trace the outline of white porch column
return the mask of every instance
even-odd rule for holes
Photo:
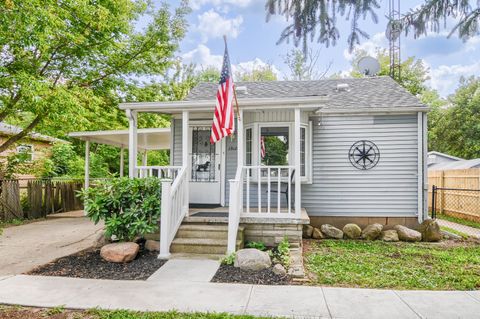
[[[189,184],[191,171],[190,173],[189,149],[189,111],[183,111],[182,114],[182,164],[186,169],[186,177],[188,182],[187,184],[185,197],[185,201],[184,205],[187,211],[185,216],[188,216],[189,200]]]
[[[295,200],[294,204],[296,217],[299,218],[301,217],[301,167],[300,162],[301,160],[300,155],[301,149],[300,126],[301,118],[300,109],[296,108],[294,112],[295,116],[294,131],[294,150],[295,180],[295,197],[294,195]]]
[[[122,146],[120,150],[120,177],[123,177],[124,175],[124,147]]]
[[[129,123],[129,177],[132,178],[136,177],[137,155],[137,113],[127,108],[126,113]]]
[[[244,145],[243,140],[243,133],[244,135],[243,128],[243,110],[241,109],[240,108],[237,120],[237,166],[243,165],[243,157],[244,153],[243,146]]]
[[[142,153],[142,166],[147,166],[147,158],[148,160],[147,154],[147,150],[144,150]]]
[[[84,185],[85,189],[88,189],[89,187],[89,177],[90,159],[90,141],[87,140],[85,144],[85,167],[84,171],[85,176]]]

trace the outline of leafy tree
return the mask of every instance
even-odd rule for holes
[[[276,136],[265,136],[264,139],[265,147],[266,153],[265,151],[265,156],[262,160],[262,163],[265,163],[267,165],[287,165],[288,146],[288,142],[283,140]]]
[[[165,75],[176,62],[174,56],[179,40],[183,38],[186,27],[185,16],[189,11],[184,3],[173,14],[165,4],[156,11],[149,0],[57,1],[53,0],[18,0],[6,2],[0,9],[0,120],[24,122],[24,130],[0,144],[0,153],[37,127],[44,128],[40,131],[56,131],[65,132],[65,128],[87,129],[123,127],[126,123],[123,112],[118,111],[117,104],[127,98],[133,96],[132,87],[138,84],[131,79]],[[142,30],[135,29],[135,22],[140,19],[150,19],[150,23]],[[141,91],[145,95],[153,89],[147,86]]]
[[[286,75],[285,78],[287,80],[316,80],[324,78],[326,74],[332,65],[331,61],[323,72],[318,72],[318,59],[320,55],[320,50],[314,51],[309,49],[305,55],[301,50],[293,49],[284,57],[284,62],[288,67],[290,71],[290,75]]]
[[[408,91],[414,95],[418,95],[422,93],[427,89],[426,82],[429,78],[428,74],[428,70],[422,60],[412,56],[401,62],[401,76],[396,74],[395,80]],[[389,75],[389,68],[390,62],[388,53],[386,49],[377,49],[375,56],[380,65],[380,71],[377,75]],[[362,71],[358,69],[358,61],[362,58],[368,55],[366,51],[360,50],[356,50],[351,64],[353,69],[351,73],[351,77],[363,77]]]
[[[205,68],[198,71],[195,77],[198,82],[205,82],[218,83],[220,80],[220,70],[214,66],[209,66]]]
[[[273,65],[268,64],[264,66],[257,66],[250,70],[240,70],[236,72],[235,76],[235,80],[240,81],[248,81],[252,82],[261,81],[277,81],[277,76],[273,69]]]
[[[281,15],[291,22],[282,32],[278,43],[292,40],[295,46],[302,44],[304,52],[306,52],[308,40],[312,41],[316,38],[318,42],[328,47],[330,44],[335,45],[340,36],[340,32],[337,28],[337,16],[343,17],[350,22],[350,33],[347,39],[350,51],[353,51],[355,45],[359,44],[361,38],[368,38],[368,34],[359,27],[360,19],[366,20],[367,16],[375,23],[379,22],[375,12],[380,6],[380,1],[372,0],[267,0],[266,5],[267,20],[273,15]],[[466,39],[479,33],[480,11],[480,5],[479,1],[457,0],[426,0],[424,4],[410,11],[401,17],[401,21],[393,21],[389,23],[397,23],[406,34],[412,33],[417,37],[425,34],[430,30],[438,33],[446,24],[446,20],[450,18],[456,19],[457,23],[452,29],[450,34],[457,32],[460,38]]]
[[[431,149],[447,153],[452,155],[469,159],[480,157],[480,78],[471,77],[467,79],[461,79],[459,87],[453,95],[448,98],[448,106],[442,108],[442,104],[436,104],[430,117],[431,124],[429,136],[431,138],[430,145]]]

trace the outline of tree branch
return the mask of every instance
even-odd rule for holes
[[[0,152],[4,152],[6,150],[15,143],[20,140],[33,130],[34,127],[39,124],[43,117],[42,115],[37,115],[35,119],[23,130],[19,133],[11,137],[7,140],[1,145],[0,146]]]

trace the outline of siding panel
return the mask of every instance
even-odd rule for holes
[[[417,114],[403,115],[355,116],[324,116],[320,119],[314,118],[312,153],[312,184],[302,185],[302,205],[311,216],[417,216]],[[363,139],[370,140],[377,145],[380,151],[380,161],[375,168],[365,171],[358,170],[351,165],[348,158],[348,151],[353,143]]]

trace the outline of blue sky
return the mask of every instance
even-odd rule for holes
[[[293,47],[292,43],[276,44],[281,32],[288,24],[283,17],[275,16],[267,23],[265,17],[264,0],[189,0],[193,11],[187,18],[190,25],[188,33],[182,42],[179,54],[187,64],[191,62],[204,67],[211,65],[220,66],[223,52],[223,43],[222,36],[225,32],[229,37],[228,42],[231,61],[235,70],[248,70],[257,65],[268,63],[274,65],[280,80],[289,72],[283,61],[285,56]],[[447,40],[448,30],[439,34],[433,33],[420,39],[402,37],[402,57],[414,56],[423,60],[430,72],[429,86],[439,91],[442,96],[446,96],[454,91],[458,84],[459,77],[480,74],[480,35],[463,42],[454,36]],[[325,48],[314,42],[309,45],[314,50],[321,50],[318,65],[321,74],[328,64],[332,63],[328,74],[348,71],[351,67],[350,60],[352,56],[348,51],[346,41],[350,23],[339,17],[338,22],[341,37],[336,46]],[[364,39],[358,47],[373,53],[377,47],[386,49],[388,44],[384,35],[388,2],[380,1],[382,6],[377,12],[379,19],[378,24],[374,24],[370,18],[361,22],[362,28],[370,34],[370,39]],[[418,0],[401,0],[401,11],[405,12],[423,2]],[[179,3],[175,0],[172,7]]]

